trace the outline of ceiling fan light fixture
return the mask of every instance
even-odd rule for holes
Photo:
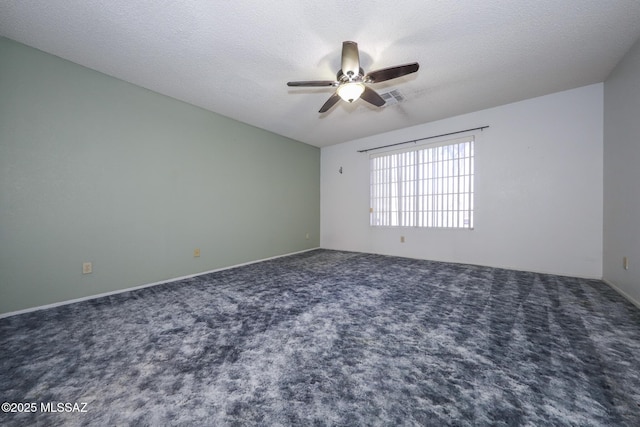
[[[294,87],[322,87],[327,86],[336,87],[335,91],[317,112],[326,114],[335,104],[341,100],[351,103],[360,98],[364,101],[377,107],[385,106],[385,100],[373,89],[368,86],[369,84],[378,83],[404,76],[418,71],[419,66],[418,62],[380,69],[366,74],[360,64],[357,43],[350,41],[344,41],[342,49],[341,68],[336,75],[336,80],[295,81],[287,82],[287,86]]]
[[[339,86],[337,90],[338,95],[345,101],[351,103],[356,100],[361,96],[365,89],[364,83],[359,82],[351,82],[347,83],[344,83]]]

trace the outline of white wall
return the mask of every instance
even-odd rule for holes
[[[603,140],[603,83],[571,90],[323,148],[321,152],[321,246],[325,248],[389,254],[418,258],[467,263],[594,278],[602,278]],[[461,230],[401,228],[375,228],[369,226],[369,190],[368,155],[357,150],[475,127],[490,124],[489,129],[476,133],[476,157],[475,230]],[[400,243],[400,236],[406,236],[406,243]]]
[[[604,242],[603,275],[606,280],[640,307],[640,228],[638,224],[640,217],[640,41],[638,41],[617,66],[604,84]],[[629,260],[629,270],[623,269],[623,259],[626,255]]]

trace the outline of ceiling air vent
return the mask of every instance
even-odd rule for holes
[[[404,95],[402,95],[400,91],[396,89],[384,93],[380,93],[380,95],[385,101],[385,105],[384,103],[383,107],[387,107],[393,105],[403,102],[405,99]]]

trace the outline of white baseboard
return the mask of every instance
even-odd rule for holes
[[[603,278],[602,280],[609,286],[612,288],[630,302],[640,309],[640,301],[637,301],[624,291],[612,282],[609,281]]]
[[[266,261],[316,250],[321,248],[317,247],[296,252],[284,254],[257,260],[220,268],[183,276],[160,281],[133,287],[93,295],[40,306],[0,314],[0,319],[21,314],[47,309],[108,296],[158,285],[182,280],[202,275],[231,269]]]

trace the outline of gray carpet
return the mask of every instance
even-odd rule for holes
[[[36,312],[0,319],[0,400],[37,404],[33,413],[0,413],[1,425],[230,425],[298,426],[407,425],[460,426],[513,425],[640,426],[640,311],[600,281],[356,253],[317,250],[135,291]],[[62,412],[42,412],[57,408],[57,403],[70,403]]]

